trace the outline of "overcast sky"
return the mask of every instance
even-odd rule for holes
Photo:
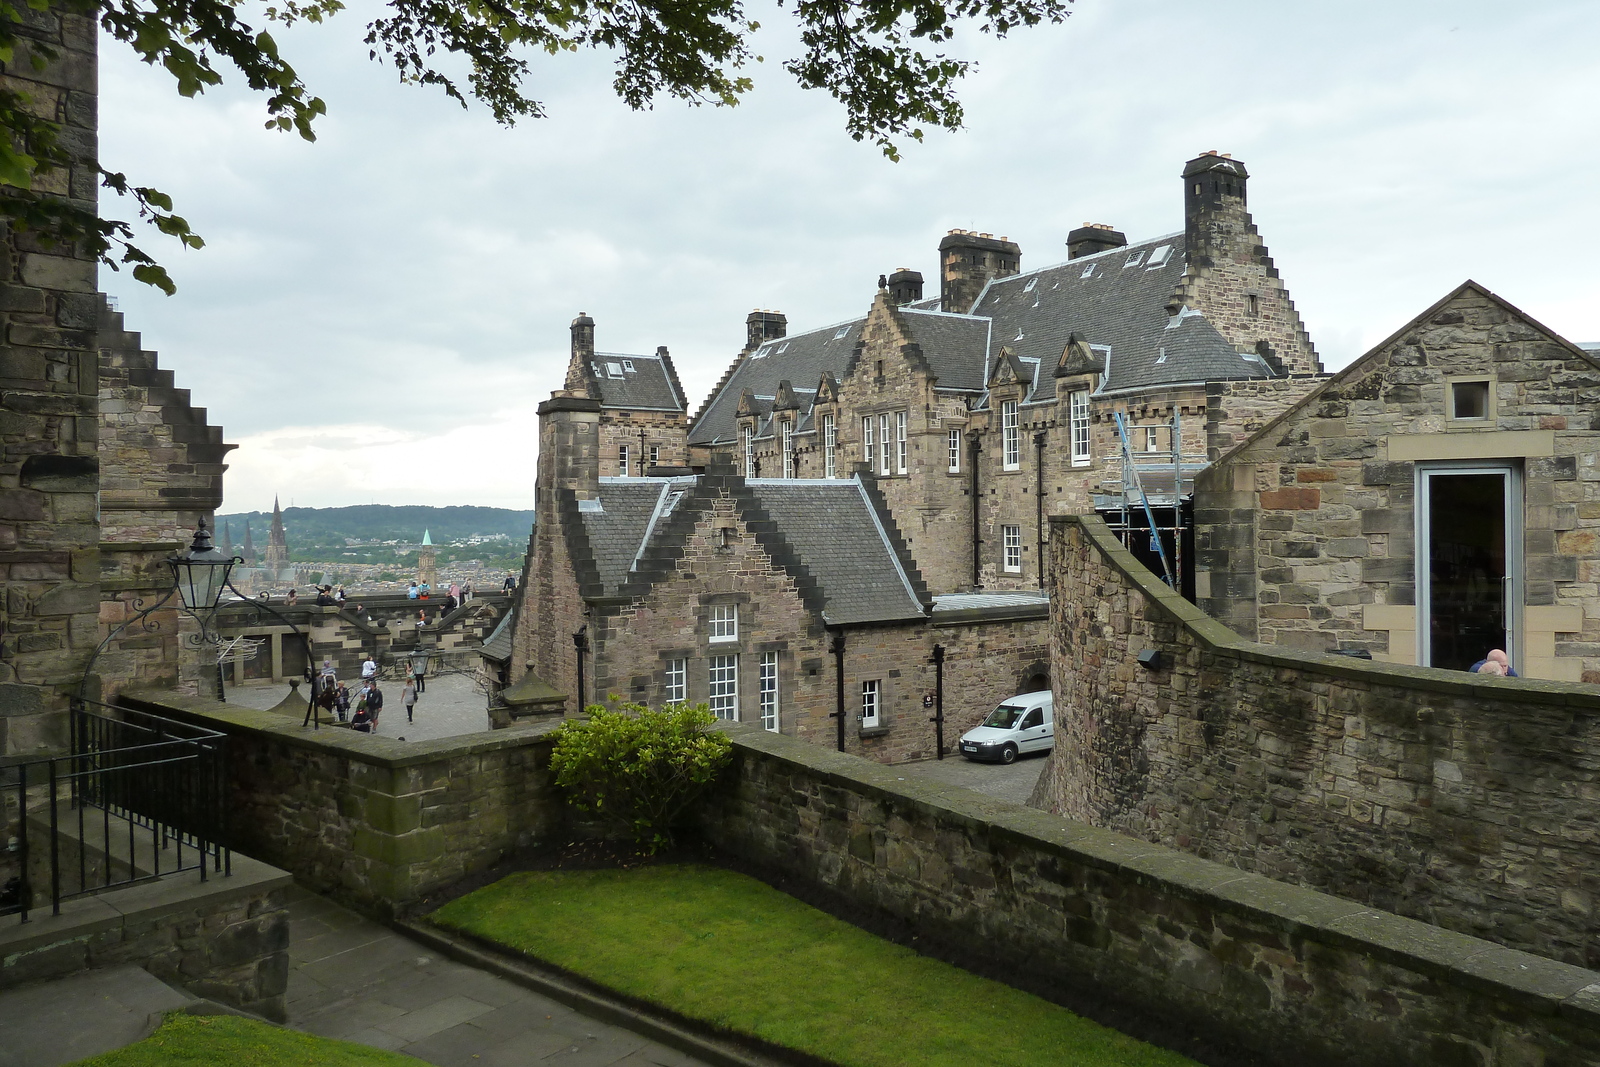
[[[661,102],[653,112],[632,114],[611,93],[609,60],[600,54],[537,61],[534,94],[552,117],[508,130],[366,60],[361,3],[326,26],[279,35],[284,52],[330,109],[315,145],[264,130],[261,102],[233,86],[187,101],[116,41],[102,44],[101,161],[167,193],[209,244],[196,253],[150,237],[180,287],[171,299],[106,270],[101,285],[237,448],[227,477],[225,510],[366,503],[532,507],[537,403],[561,384],[571,318],[588,311],[602,351],[645,353],[667,344],[696,406],[740,348],[751,308],[781,309],[797,331],[864,314],[880,274],[905,265],[936,279],[936,243],[953,226],[1007,235],[1022,246],[1024,270],[1063,261],[1066,232],[1085,221],[1112,223],[1134,240],[1182,229],[1180,166],[1203,149],[1230,152],[1250,167],[1250,208],[1329,370],[1345,365],[1465,279],[1472,277],[1575,342],[1600,340],[1600,119],[1600,27],[1592,2],[1287,4],[1277,0],[1078,0],[1067,22],[995,41],[969,34],[957,51],[981,64],[961,89],[968,127],[907,146],[899,164],[848,138],[837,103],[794,87],[777,61],[794,53],[783,11],[750,7],[763,26],[756,90],[735,110]]]

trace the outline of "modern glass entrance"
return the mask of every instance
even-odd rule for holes
[[[1418,466],[1417,600],[1419,607],[1419,648],[1422,664],[1463,671],[1495,648],[1505,649],[1515,666],[1519,659],[1517,633],[1521,601],[1521,496],[1520,469],[1508,464],[1442,463]]]

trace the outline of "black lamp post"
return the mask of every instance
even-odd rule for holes
[[[212,535],[201,517],[188,552],[165,560],[173,573],[177,592],[184,607],[192,614],[214,611],[224,589],[228,586],[231,569],[240,559],[228,556],[214,546]]]

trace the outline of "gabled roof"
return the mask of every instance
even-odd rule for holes
[[[484,639],[479,648],[480,656],[504,664],[510,660],[512,652],[512,639],[517,611],[515,600],[513,605],[506,611],[488,637]]]
[[[663,352],[652,355],[634,355],[596,352],[593,363],[594,384],[590,388],[597,388],[599,400],[605,407],[676,412],[686,412],[685,399],[670,357]]]
[[[1187,266],[1183,234],[1177,233],[1119,247],[1035,271],[991,280],[976,302],[972,313],[994,319],[990,358],[1004,345],[1017,356],[1047,368],[1040,377],[1040,393],[1053,394],[1052,374],[1073,334],[1091,346],[1109,348],[1109,370],[1101,392],[1189,382],[1269,377],[1272,373],[1258,357],[1243,358],[1202,315],[1186,309],[1171,317],[1166,308]]]
[[[906,307],[898,309],[907,332],[919,346],[931,373],[936,376],[938,389],[980,393],[984,389],[987,367],[983,357],[989,350],[993,322],[987,318]]]
[[[685,539],[722,489],[730,490],[752,535],[782,568],[796,578],[803,599],[825,624],[844,625],[923,618],[932,602],[884,505],[869,485],[859,480],[741,479],[724,467],[711,474],[688,478],[601,478],[595,500],[566,500],[564,510],[577,527],[573,551],[585,597],[627,597],[643,595],[669,572]]]
[[[810,389],[827,372],[839,377],[859,339],[864,318],[765,342],[737,365],[707,404],[691,428],[688,439],[691,444],[731,443],[735,439],[736,411],[740,396],[747,390],[757,397],[775,397],[779,382],[786,379]]]

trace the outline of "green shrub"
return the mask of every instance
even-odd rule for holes
[[[589,707],[590,719],[564,725],[551,758],[557,784],[567,791],[569,801],[580,810],[593,814],[650,853],[672,844],[673,831],[689,808],[705,793],[731,758],[731,742],[726,735],[707,730],[716,720],[706,705],[670,705],[658,711],[639,704],[622,704],[615,712],[597,705]]]

